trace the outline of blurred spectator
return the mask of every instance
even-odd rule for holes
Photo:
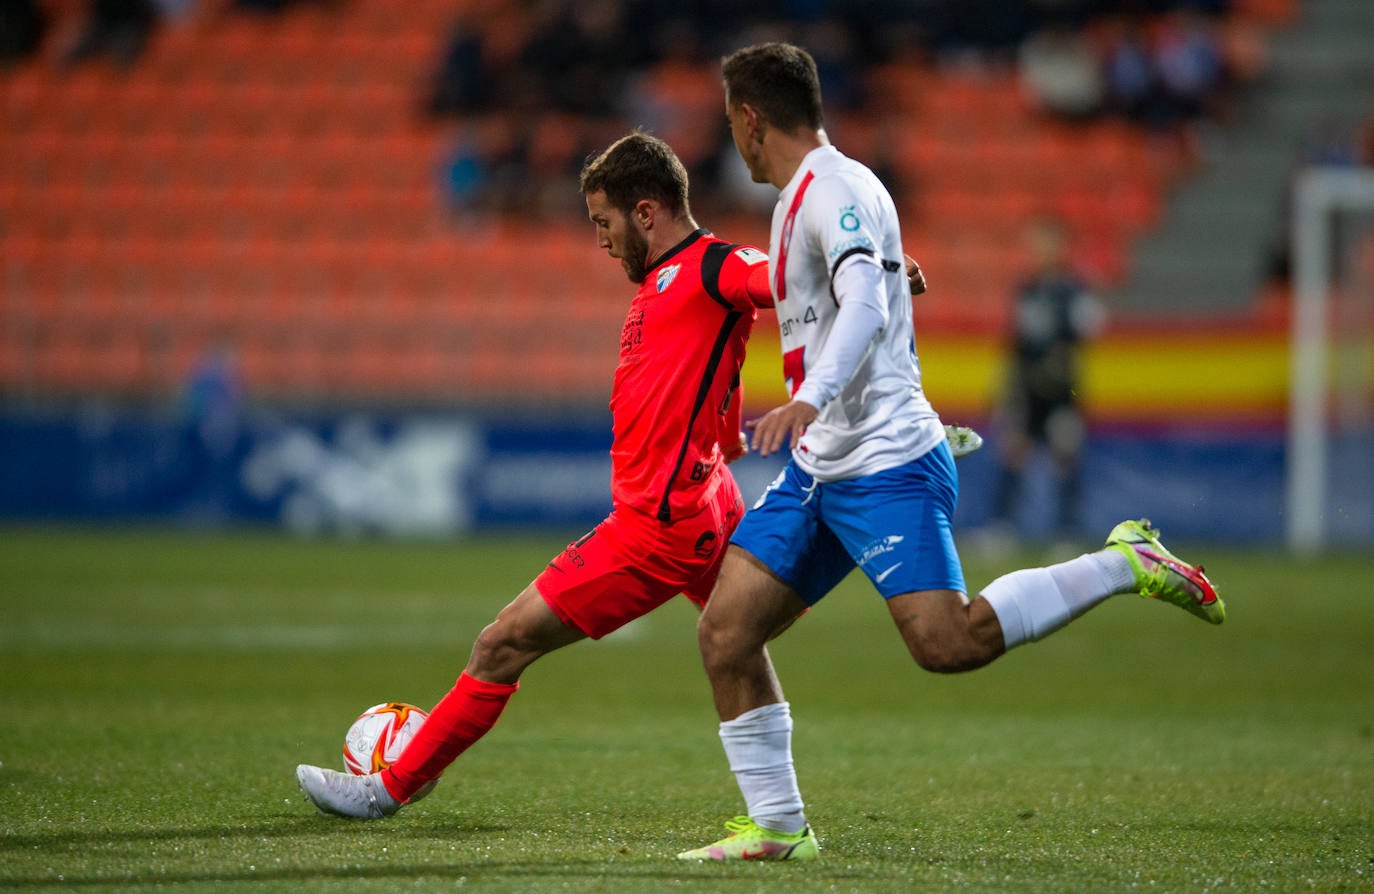
[[[455,127],[447,136],[440,160],[443,204],[452,219],[458,222],[471,222],[488,204],[487,188],[491,180],[486,159],[479,144],[475,126],[470,125]]]
[[[1079,409],[1078,354],[1082,343],[1099,333],[1106,321],[1103,307],[1070,268],[1067,231],[1059,220],[1044,218],[1031,222],[1024,236],[1032,271],[1017,289],[1013,314],[1012,363],[998,412],[1001,470],[994,498],[995,525],[1006,531],[1013,531],[1025,470],[1037,446],[1046,446],[1054,462],[1057,497],[1053,530],[1057,539],[1071,539],[1079,534],[1079,465],[1085,430]]]
[[[1029,0],[959,0],[948,4],[952,27],[948,49],[967,55],[970,48],[986,62],[1013,62],[1016,49],[1034,29],[1034,16]]]
[[[1278,224],[1269,241],[1264,260],[1265,276],[1271,284],[1283,286],[1290,282],[1292,271],[1292,230],[1294,223],[1296,178],[1303,170],[1315,167],[1342,168],[1374,164],[1374,145],[1370,145],[1374,115],[1360,127],[1353,128],[1343,122],[1333,119],[1324,119],[1304,138],[1298,148],[1279,200]]]
[[[35,0],[0,0],[0,68],[13,64],[37,52],[47,27],[46,16]]]
[[[235,350],[227,340],[221,339],[208,350],[189,373],[184,394],[185,417],[197,444],[212,461],[220,462],[230,455],[237,446],[241,429],[244,406],[244,391]]]
[[[1164,112],[1161,89],[1157,76],[1153,56],[1142,24],[1133,17],[1124,16],[1110,19],[1105,24],[1104,74],[1108,104],[1111,110],[1139,124],[1157,126],[1163,122]]]
[[[88,15],[73,43],[63,55],[61,61],[64,66],[73,66],[96,56],[105,56],[122,68],[129,68],[142,53],[158,22],[158,7],[150,0],[90,0]]]
[[[1199,13],[1186,8],[1165,19],[1157,41],[1155,55],[1160,82],[1171,120],[1191,121],[1205,114],[1216,114],[1225,80],[1225,70],[1220,46],[1213,22]]]
[[[453,115],[472,112],[482,109],[490,99],[491,80],[484,68],[482,33],[461,18],[454,27],[433,80],[426,106],[428,113],[437,116]]]
[[[827,109],[831,113],[856,109],[862,102],[862,60],[856,50],[854,33],[843,20],[836,18],[824,18],[804,26],[798,36],[799,43],[807,48],[815,60]]]
[[[1085,120],[1093,117],[1101,110],[1105,90],[1098,58],[1091,44],[1083,33],[1066,25],[1054,24],[1035,33],[1022,45],[1019,56],[1020,73],[1026,89],[1040,108],[1049,113],[1073,120]]]
[[[237,489],[237,468],[247,441],[247,409],[243,384],[236,351],[229,338],[219,338],[204,354],[189,373],[183,394],[184,436],[192,479],[187,485],[191,513],[202,521],[218,520],[229,512]]]
[[[630,67],[634,48],[640,44],[627,32],[623,5],[615,0],[579,0],[569,3],[547,3],[540,11],[544,16],[521,55],[521,67],[536,74],[539,92],[556,110],[585,115],[603,115],[613,112]]]
[[[725,0],[691,0],[666,9],[643,0],[475,0],[460,14],[436,67],[424,106],[431,115],[460,121],[440,160],[445,201],[459,218],[475,210],[511,208],[531,215],[556,209],[558,190],[580,165],[583,147],[639,126],[668,140],[687,164],[697,204],[704,209],[730,207],[732,173],[721,162],[732,151],[721,122],[718,61],[721,54],[757,40],[786,39],[806,45],[816,59],[833,124],[855,115],[876,123],[890,112],[884,95],[864,88],[870,68],[889,61],[996,67],[1019,59],[1026,88],[1048,113],[1079,120],[1109,111],[1172,135],[1178,123],[1215,108],[1214,89],[1226,71],[1212,21],[1194,10],[1211,11],[1226,0],[872,0],[850,5],[831,0],[764,0],[742,8]],[[1149,36],[1162,14],[1182,7],[1162,30],[1158,45]],[[1089,40],[1105,14],[1105,47]],[[491,119],[500,119],[505,136],[492,140]]]

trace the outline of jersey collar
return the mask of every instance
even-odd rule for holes
[[[787,185],[781,192],[785,192],[795,189],[808,171],[814,171],[827,157],[832,158],[841,156],[838,148],[832,144],[825,144],[809,151],[803,158],[800,164]]]
[[[703,227],[699,227],[678,243],[667,251],[656,260],[653,266],[646,271],[646,282],[648,278],[647,274],[651,273],[671,259],[671,258],[685,249],[698,239],[709,234],[709,230]]]

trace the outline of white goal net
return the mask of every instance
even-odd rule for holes
[[[1287,541],[1298,552],[1314,552],[1330,546],[1374,546],[1374,171],[1363,169],[1314,169],[1303,172],[1297,182],[1293,236],[1294,283],[1287,462]]]

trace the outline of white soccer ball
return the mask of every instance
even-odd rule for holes
[[[401,702],[388,702],[370,707],[356,719],[345,736],[343,751],[345,767],[355,775],[368,775],[385,769],[397,760],[427,717],[427,712],[413,705]]]

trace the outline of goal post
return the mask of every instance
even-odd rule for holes
[[[1371,380],[1370,357],[1374,350],[1374,284],[1367,266],[1374,243],[1374,171],[1363,169],[1312,168],[1299,173],[1296,181],[1292,238],[1294,301],[1291,320],[1290,385],[1286,463],[1286,539],[1293,552],[1314,553],[1330,545],[1333,508],[1333,475],[1345,488],[1349,475],[1333,465],[1334,431],[1357,428],[1355,449],[1341,451],[1346,461],[1355,464],[1352,488],[1374,477],[1374,455],[1367,455],[1360,434],[1368,434]],[[1355,532],[1367,542],[1374,532]],[[1343,492],[1342,497],[1353,498],[1361,495]]]

